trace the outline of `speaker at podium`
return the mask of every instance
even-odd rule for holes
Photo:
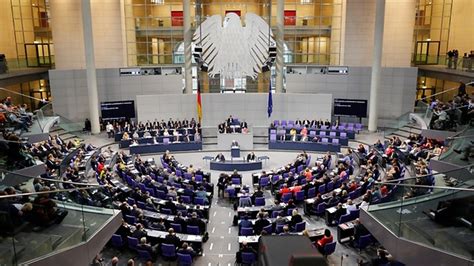
[[[239,143],[235,140],[233,140],[231,146],[231,157],[234,158],[240,158],[240,148]]]

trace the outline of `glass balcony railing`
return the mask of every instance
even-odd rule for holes
[[[1,207],[0,214],[0,232],[3,236],[0,240],[0,265],[23,265],[42,256],[72,247],[89,240],[96,233],[109,223],[120,211],[110,208],[98,207],[91,204],[80,204],[75,199],[78,195],[91,194],[100,187],[88,186],[81,190],[75,189],[53,189],[49,191],[4,196],[0,196]],[[112,206],[111,198],[104,198],[102,202],[105,206]]]
[[[368,212],[387,229],[400,238],[408,240],[458,256],[466,258],[470,260],[474,259],[474,248],[472,241],[474,234],[472,230],[474,221],[474,214],[472,210],[472,203],[474,199],[474,191],[472,187],[474,180],[463,181],[459,180],[455,187],[448,187],[449,179],[443,174],[433,174],[430,178],[434,178],[436,186],[416,186],[412,180],[405,180],[403,184],[383,183],[379,186],[386,186],[390,195],[378,203],[369,205]]]

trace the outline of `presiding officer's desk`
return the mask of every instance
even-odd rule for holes
[[[239,145],[242,150],[253,150],[253,134],[254,133],[251,132],[247,133],[218,133],[217,136],[217,146],[218,150],[226,150],[230,148],[233,141],[237,141]]]
[[[202,142],[180,142],[178,143],[172,143],[166,144],[160,143],[154,144],[150,144],[134,145],[130,146],[130,154],[136,154],[157,153],[161,153],[167,151],[167,150],[172,151],[180,151],[201,150],[202,148]]]
[[[336,152],[340,152],[341,145],[339,144],[326,143],[314,142],[302,142],[282,141],[284,142],[278,141],[273,141],[275,142],[270,141],[269,144],[269,149],[290,150],[295,150],[302,151],[300,150],[313,151],[319,151],[323,152],[327,151]]]
[[[261,170],[262,168],[262,161],[257,161],[249,162],[239,159],[235,159],[233,160],[219,161],[211,160],[210,163],[210,169],[212,170],[223,171],[233,171],[235,170],[240,171],[244,171]]]

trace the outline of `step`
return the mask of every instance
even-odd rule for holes
[[[389,135],[394,135],[405,139],[409,137],[410,135],[410,133],[403,131],[399,131],[401,130],[394,132],[391,134]]]
[[[215,138],[203,138],[202,141],[203,145],[210,144],[216,144],[217,146],[217,139]]]

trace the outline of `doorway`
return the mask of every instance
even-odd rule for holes
[[[50,48],[50,44],[48,43],[26,43],[24,44],[25,48],[25,54],[27,61],[27,67],[50,67],[52,64],[52,60]]]
[[[415,65],[436,65],[439,63],[440,41],[417,41],[415,47]]]

